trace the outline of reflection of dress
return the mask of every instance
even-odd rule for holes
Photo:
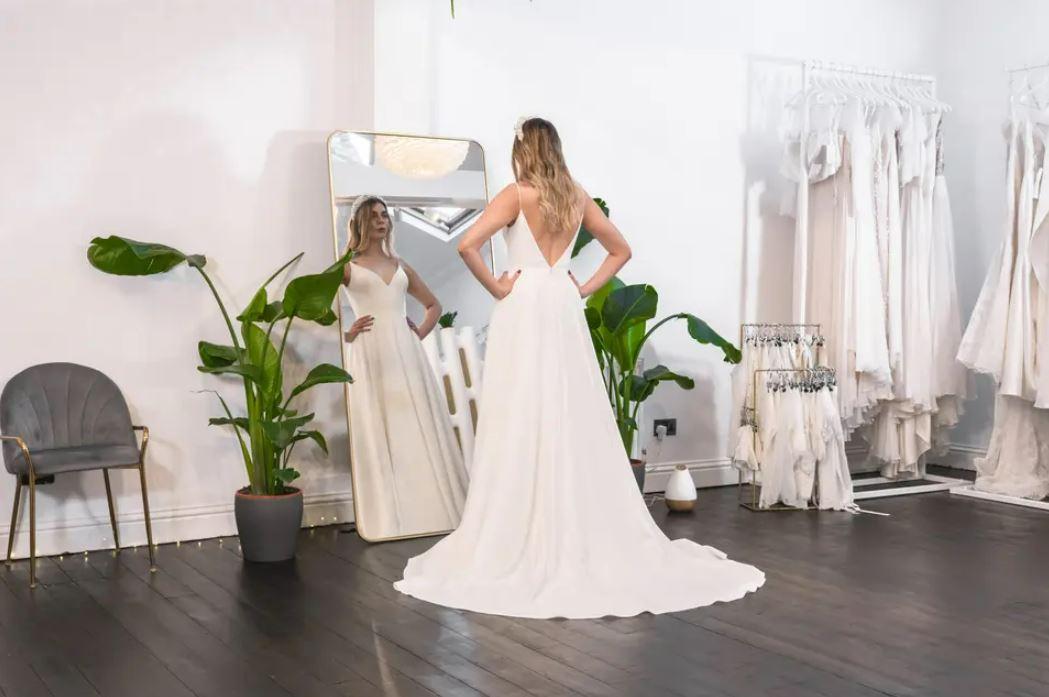
[[[405,301],[408,279],[400,266],[388,284],[375,272],[353,263],[346,292],[355,315],[373,315],[372,330],[359,334],[352,343],[345,344],[347,370],[355,379],[347,388],[350,423],[350,453],[353,467],[356,525],[362,537],[372,539],[447,531],[458,526],[468,487],[467,474],[443,397],[420,342],[405,320]]]
[[[567,274],[570,244],[552,268],[543,257],[523,214],[504,232],[510,267],[523,269],[509,295],[497,302],[491,317],[469,494],[459,529],[407,563],[403,578],[393,585],[402,592],[441,605],[507,616],[580,618],[666,612],[737,599],[761,586],[765,577],[757,568],[725,559],[725,554],[687,539],[669,540],[654,522],[637,487],[608,400],[575,284]]]

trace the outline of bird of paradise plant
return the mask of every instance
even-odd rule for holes
[[[348,258],[341,259],[321,273],[300,276],[288,282],[280,299],[269,301],[267,288],[281,273],[304,255],[297,255],[282,266],[263,283],[245,309],[235,318],[239,324],[239,335],[225,306],[205,268],[207,261],[203,255],[189,255],[163,244],[141,242],[118,236],[93,238],[86,254],[91,265],[107,274],[144,276],[164,273],[184,263],[199,273],[214,297],[229,333],[231,344],[225,345],[202,341],[198,343],[199,371],[214,375],[235,376],[243,383],[246,415],[234,416],[226,400],[215,391],[226,415],[209,419],[211,425],[230,426],[237,439],[250,484],[250,493],[258,495],[277,495],[285,493],[287,485],[301,475],[291,466],[290,458],[296,442],[309,439],[327,454],[327,443],[320,431],[306,428],[315,414],[300,414],[291,407],[295,398],[318,384],[352,382],[352,377],[340,367],[325,363],[313,367],[302,382],[291,389],[285,398],[283,362],[291,325],[295,319],[330,326],[337,318],[331,307],[341,281],[343,264]],[[280,335],[279,347],[273,344],[274,334]]]

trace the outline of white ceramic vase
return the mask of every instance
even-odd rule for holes
[[[665,499],[668,508],[673,511],[692,511],[697,499],[696,487],[690,473],[685,465],[679,463],[671,474],[666,486]]]

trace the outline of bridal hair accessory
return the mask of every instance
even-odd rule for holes
[[[349,220],[353,220],[359,208],[367,201],[376,201],[380,202],[388,209],[389,207],[386,201],[381,197],[377,195],[368,194],[364,194],[357,197],[351,207],[349,215]]]
[[[525,116],[521,116],[517,121],[515,125],[515,131],[517,140],[523,141],[524,136],[523,127],[525,123],[533,117]]]

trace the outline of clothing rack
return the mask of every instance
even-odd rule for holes
[[[802,72],[802,92],[807,94],[812,84],[813,74],[833,74],[883,78],[905,82],[914,82],[928,86],[930,97],[936,98],[937,82],[935,76],[928,74],[902,72],[817,60],[800,60],[799,64]],[[805,322],[807,318],[807,292],[809,277],[807,252],[808,248],[808,231],[805,227],[797,231],[803,238],[795,245],[794,268],[795,277],[800,281],[794,283],[793,312],[796,322]],[[803,131],[807,132],[809,116],[807,108],[803,114]],[[805,140],[801,139],[801,161],[806,162]],[[798,213],[807,217],[807,211]]]
[[[1049,68],[1049,62],[1043,62],[1045,63],[1033,64],[1007,69],[1005,72],[1011,76],[1016,73],[1024,72],[1028,72],[1041,69]]]
[[[784,377],[791,375],[804,379],[825,380],[836,380],[834,370],[829,368],[816,367],[797,369],[760,369],[753,372],[754,378],[752,387],[753,395],[753,412],[754,420],[751,425],[755,451],[757,447],[758,429],[757,431],[758,407],[757,395],[758,383],[757,374],[762,373]],[[746,501],[743,494],[744,474],[740,469],[737,492],[739,505],[754,512],[820,510],[816,507],[799,507],[778,503],[768,508],[759,506],[759,485],[750,480],[750,500]],[[810,500],[818,500],[818,477],[813,480],[813,492]],[[803,326],[819,326],[817,325],[799,325]],[[766,389],[768,389],[768,382],[765,383]]]
[[[1049,500],[1039,500],[1016,496],[987,492],[975,489],[975,485],[967,482],[965,485],[951,489],[951,494],[963,497],[990,501],[1049,511]],[[1049,68],[1049,62],[1033,64],[1006,69],[1006,73],[1008,77],[1010,92],[1010,97],[1014,96],[1012,92],[1013,88],[1013,80],[1018,73],[1026,73]]]

